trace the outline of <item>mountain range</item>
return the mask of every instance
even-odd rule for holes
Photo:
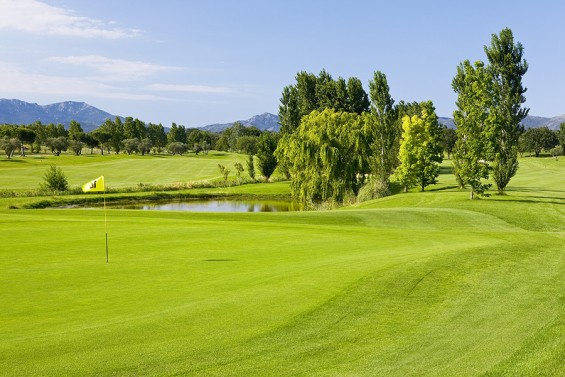
[[[36,103],[30,103],[15,99],[0,99],[0,124],[31,124],[38,121],[44,124],[62,124],[68,128],[69,124],[73,120],[81,124],[84,131],[88,132],[95,129],[105,122],[106,119],[115,119],[115,116],[83,102],[69,101],[40,106]]]
[[[0,99],[0,124],[30,124],[40,120],[43,124],[60,123],[67,127],[73,119],[79,123],[85,132],[90,132],[104,123],[106,119],[114,119],[116,116],[83,102],[66,101],[42,106],[35,103],[30,103],[15,99]],[[279,116],[267,112],[244,120],[238,120],[244,126],[254,126],[262,130],[279,131]],[[532,128],[546,126],[553,130],[559,129],[559,125],[565,121],[565,114],[554,117],[527,116],[522,123],[527,128]],[[236,122],[206,125],[198,128],[214,132],[220,132],[232,126]],[[453,119],[446,117],[439,117],[439,122],[450,128],[456,128]]]

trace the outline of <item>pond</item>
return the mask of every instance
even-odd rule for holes
[[[225,199],[205,200],[199,199],[197,200],[171,201],[167,202],[162,201],[149,203],[130,203],[122,205],[118,204],[107,205],[108,208],[117,209],[154,210],[179,211],[206,212],[276,212],[301,211],[300,205],[291,201],[283,200],[233,200]]]

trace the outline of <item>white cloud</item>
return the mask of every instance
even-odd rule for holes
[[[95,77],[79,76],[48,75],[40,73],[33,73],[25,71],[14,63],[0,61],[0,98],[15,98],[22,94],[34,96],[39,95],[62,97],[74,100],[84,97],[108,98],[120,100],[182,101],[188,98],[162,95],[157,92],[211,93],[216,94],[233,92],[230,88],[201,85],[177,85],[163,84],[137,85],[126,85],[122,86],[114,85],[108,80],[101,80]],[[143,72],[151,71],[150,68]],[[111,72],[116,73],[116,69]]]
[[[182,92],[193,93],[227,93],[231,92],[231,89],[224,87],[197,85],[168,84],[153,84],[146,87],[151,90],[162,91]]]
[[[130,81],[139,80],[144,78],[161,72],[177,70],[183,69],[179,67],[166,66],[138,61],[134,61],[119,59],[112,59],[107,57],[95,55],[83,55],[81,56],[51,57],[45,60],[55,62],[77,66],[91,68],[100,76],[95,79],[105,81]]]
[[[132,29],[123,29],[114,27],[111,23],[86,17],[75,16],[70,10],[55,7],[36,0],[0,0],[0,29],[6,29],[38,34],[58,35],[91,38],[117,39],[131,37],[139,35],[140,31]]]

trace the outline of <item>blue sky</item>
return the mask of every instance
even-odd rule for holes
[[[489,44],[491,35],[506,27],[512,28],[516,40],[523,44],[530,68],[524,79],[527,102],[531,115],[554,116],[565,113],[565,27],[565,1],[479,0],[471,2],[445,1],[300,1],[290,0],[272,1],[112,0],[83,1],[75,0],[0,0],[0,98],[16,98],[42,105],[66,100],[83,101],[109,112],[170,126],[171,122],[193,127],[244,119],[265,112],[277,113],[282,87],[294,83],[294,75],[301,70],[317,73],[324,68],[336,78],[357,76],[366,87],[375,70],[386,73],[394,100],[417,101],[432,99],[440,116],[451,116],[456,98],[450,86],[457,66],[463,60],[485,60],[483,46]]]

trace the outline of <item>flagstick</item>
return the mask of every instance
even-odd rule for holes
[[[106,208],[105,193],[105,189],[103,193],[104,208],[104,212],[105,228],[105,236],[106,256],[106,260],[107,264],[109,261],[108,244],[108,240],[107,221]]]

